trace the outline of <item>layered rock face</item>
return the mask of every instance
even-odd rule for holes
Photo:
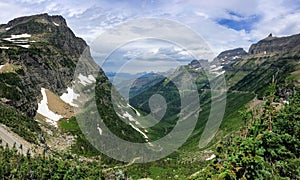
[[[300,34],[296,34],[298,35],[294,35],[285,37],[279,37],[281,38],[269,36],[255,44],[252,44],[249,50],[249,54],[251,55],[260,54],[281,54],[296,51],[299,49],[300,45]]]

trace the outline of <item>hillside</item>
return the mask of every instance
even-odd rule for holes
[[[259,99],[263,97],[266,86],[272,81],[273,75],[278,85],[278,86],[282,86],[278,93],[286,99],[289,95],[289,93],[293,90],[293,86],[299,87],[299,68],[300,39],[300,35],[294,35],[287,37],[268,37],[251,46],[249,50],[249,54],[242,59],[231,66],[227,72],[227,81],[230,86],[230,90],[246,91],[255,92]]]
[[[209,165],[200,171],[190,176],[190,179],[300,179],[300,160],[299,147],[300,143],[299,134],[299,126],[300,118],[299,114],[300,110],[299,92],[293,94],[289,100],[289,103],[278,109],[278,104],[272,102],[273,96],[271,95],[267,97],[269,98],[262,107],[246,111],[241,112],[245,125],[239,132],[229,137],[225,137],[216,147],[214,159],[210,161]]]
[[[270,93],[269,85],[274,81],[276,85],[274,92],[274,101],[278,104],[282,104],[288,101],[289,99],[299,86],[299,76],[297,76],[299,69],[299,47],[294,45],[299,43],[297,39],[299,35],[292,35],[294,36],[279,38],[278,36],[275,41],[270,37],[251,46],[250,51],[254,48],[258,49],[257,53],[248,53],[240,48],[230,50],[220,53],[210,65],[201,68],[201,65],[194,60],[187,66],[184,67],[196,78],[196,84],[198,88],[201,109],[198,121],[194,131],[183,147],[178,151],[181,161],[185,161],[196,166],[193,161],[200,160],[196,156],[199,152],[194,148],[198,146],[199,140],[209,117],[211,98],[210,84],[206,76],[211,74],[216,77],[216,83],[221,74],[224,74],[227,85],[227,89],[226,108],[223,120],[217,135],[207,148],[215,148],[215,143],[235,132],[245,125],[241,117],[239,112],[244,111],[245,107],[253,109],[261,105]],[[143,86],[138,89],[134,85],[133,93],[141,89],[140,94],[136,94],[130,100],[131,105],[136,108],[145,112],[150,112],[148,104],[150,97],[154,94],[159,94],[164,96],[169,103],[165,115],[158,125],[151,127],[150,134],[154,139],[162,137],[172,130],[178,119],[180,103],[176,95],[177,89],[170,84],[166,78],[157,82],[150,87]],[[269,46],[264,43],[270,39],[273,51],[265,54],[260,53]],[[153,82],[152,78],[148,78],[149,84]],[[167,100],[169,96],[173,97],[172,101]],[[143,78],[143,82],[147,82],[146,78]],[[139,78],[137,82],[139,85]],[[145,91],[144,87],[147,87]]]

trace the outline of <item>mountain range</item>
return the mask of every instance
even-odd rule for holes
[[[179,179],[193,178],[192,174],[205,167],[214,156],[217,143],[239,131],[245,125],[239,114],[244,109],[260,108],[270,95],[270,85],[276,84],[276,88],[272,92],[275,97],[272,101],[282,106],[297,92],[300,86],[300,34],[284,37],[275,37],[271,35],[252,45],[247,53],[242,47],[222,52],[211,62],[204,60],[193,60],[190,64],[179,67],[169,76],[161,76],[153,73],[140,76],[124,75],[124,82],[118,82],[120,87],[113,87],[109,79],[115,76],[111,73],[105,74],[101,68],[94,62],[87,44],[84,40],[76,36],[68,26],[66,20],[61,16],[51,16],[47,14],[40,14],[13,19],[6,24],[0,25],[0,137],[3,145],[7,143],[11,147],[22,144],[23,148],[30,150],[33,157],[39,154],[57,159],[57,163],[66,156],[78,163],[99,162],[102,169],[100,177],[111,179],[124,179],[131,177],[135,179],[146,177],[161,179],[177,177]],[[168,135],[178,122],[181,104],[180,95],[172,80],[178,78],[182,70],[189,72],[195,81],[200,101],[199,117],[195,128],[183,146],[165,158],[157,161],[145,164],[133,164],[134,160],[128,164],[117,161],[98,151],[95,142],[102,141],[96,138],[100,132],[101,137],[110,139],[109,135],[98,125],[104,122],[109,129],[121,139],[137,143],[148,143],[150,149],[156,149],[160,147],[152,147],[152,142]],[[199,141],[210,116],[212,98],[211,83],[219,83],[225,77],[226,88],[221,90],[227,93],[225,111],[222,123],[215,136],[211,135],[212,140],[206,147],[199,149]],[[159,94],[164,97],[168,106],[160,122],[151,127],[143,127],[143,116],[150,115],[152,110],[148,103],[154,94]],[[98,122],[90,120],[93,98],[96,103],[96,109],[103,119]],[[132,83],[129,89],[129,97],[122,97],[122,89]],[[186,77],[181,77],[181,82],[185,83]],[[0,177],[7,177],[1,170]],[[25,156],[27,152],[23,152],[17,156]],[[118,106],[120,110],[116,112],[114,106]],[[113,96],[115,89],[120,91]],[[103,146],[115,148],[105,144]],[[80,64],[83,59],[86,63]],[[85,116],[84,120],[79,119]]]

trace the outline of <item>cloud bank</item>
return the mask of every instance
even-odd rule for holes
[[[90,44],[100,35],[108,29],[128,20],[145,17],[163,18],[173,20],[183,24],[189,27],[197,33],[207,42],[214,53],[217,54],[224,50],[238,47],[242,47],[247,51],[251,43],[255,42],[265,37],[270,33],[276,36],[285,36],[300,33],[300,0],[280,0],[276,1],[268,0],[230,0],[226,1],[212,0],[208,1],[200,0],[172,0],[168,1],[158,0],[134,0],[130,1],[108,0],[92,0],[86,1],[80,0],[76,1],[42,0],[5,0],[0,3],[0,23],[6,23],[10,20],[16,17],[41,13],[60,14],[66,18],[69,25],[74,31],[76,35],[82,37]],[[135,51],[140,51],[145,50],[140,55],[146,56],[148,52],[147,43],[140,44],[140,49],[135,49]],[[156,47],[156,53],[170,53],[173,47],[168,47],[167,50],[162,47]],[[174,56],[179,56],[178,52],[173,50]],[[133,53],[134,49],[129,50]],[[139,28],[135,31],[141,31]]]

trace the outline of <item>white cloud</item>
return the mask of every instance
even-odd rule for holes
[[[115,50],[105,61],[102,65],[103,68],[108,71],[113,71],[129,73],[150,72],[160,72],[175,68],[182,63],[186,64],[190,62],[193,58],[186,50],[179,47],[174,44],[160,40],[152,39],[144,39],[142,40],[138,40],[125,45]]]
[[[23,3],[24,3],[34,4],[39,3],[37,4],[42,3],[48,0],[17,0],[18,2]]]
[[[216,54],[223,50],[238,47],[242,47],[247,50],[249,46],[253,41],[257,41],[271,33],[278,36],[283,36],[300,33],[300,0],[280,0],[276,1],[270,0],[230,0],[226,1],[212,0],[207,1],[191,0],[181,0],[165,1],[161,0],[155,1],[111,1],[105,0],[99,1],[95,0],[87,1],[82,1],[34,0],[36,1],[23,0],[11,1],[4,1],[0,2],[0,22],[4,23],[16,17],[21,16],[47,12],[51,14],[61,14],[66,18],[68,23],[77,35],[82,37],[88,41],[88,43],[92,43],[94,39],[108,29],[125,21],[139,17],[150,17],[165,18],[175,20],[188,26],[198,33],[209,45]],[[251,29],[248,31],[242,30],[238,31],[224,26],[217,23],[218,19],[229,19],[235,21],[239,21],[251,18],[253,15],[259,18],[250,24]],[[174,34],[174,36],[179,36],[182,34]],[[136,31],[142,31],[142,29],[136,29]]]
[[[300,1],[298,0],[293,1],[285,0],[274,1],[262,0],[256,11],[262,15],[262,20],[256,24],[250,34],[251,37],[258,40],[265,37],[270,33],[272,33],[276,36],[285,36],[300,33],[300,6]]]

